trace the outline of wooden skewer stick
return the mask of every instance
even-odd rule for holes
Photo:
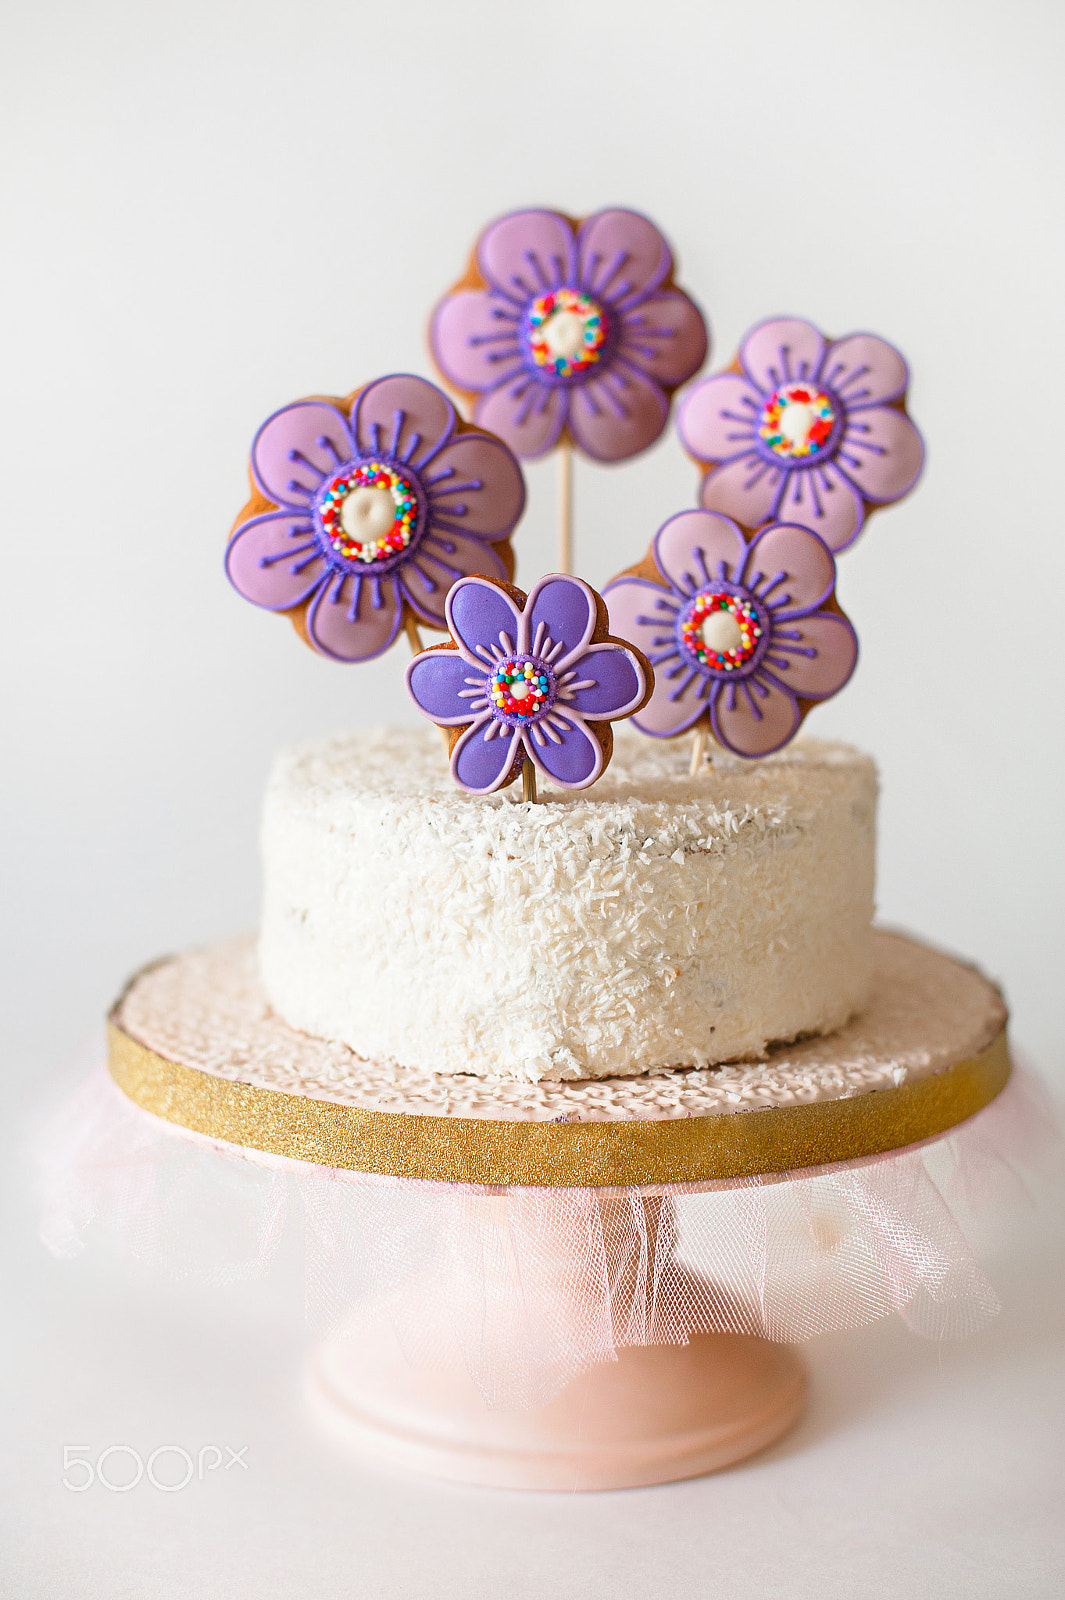
[[[705,764],[709,739],[709,730],[705,723],[701,723],[696,729],[693,739],[690,767],[690,775],[693,779],[698,776]]]
[[[523,789],[522,798],[524,802],[539,803],[538,801],[535,766],[532,761],[526,756],[523,762],[522,771],[522,785]]]
[[[559,527],[558,572],[569,575],[572,571],[572,532],[573,490],[572,447],[568,437],[564,436],[559,446]]]

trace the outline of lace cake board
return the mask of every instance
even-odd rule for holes
[[[277,1155],[371,1174],[476,1185],[609,1188],[719,1182],[856,1160],[911,1145],[944,1133],[991,1102],[1010,1076],[1005,1006],[997,989],[974,968],[902,934],[877,932],[874,988],[865,1010],[832,1036],[772,1047],[764,1059],[699,1069],[679,1067],[627,1078],[529,1084],[426,1072],[361,1059],[340,1044],[297,1033],[271,1011],[259,984],[252,938],[232,940],[158,963],[134,978],[110,1015],[110,1071],[121,1089],[143,1109],[197,1134]]]

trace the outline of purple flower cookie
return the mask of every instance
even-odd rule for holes
[[[890,344],[872,334],[856,333],[830,343],[811,323],[793,318],[774,318],[757,325],[743,339],[734,369],[706,378],[688,392],[678,410],[677,431],[686,450],[706,469],[700,502],[752,530],[771,520],[798,522],[813,529],[837,553],[857,538],[869,509],[898,500],[914,486],[923,465],[923,442],[904,409],[908,375],[906,361]]]
[[[600,596],[581,580],[561,574],[541,578],[527,597],[516,588],[481,577],[459,579],[446,598],[447,618],[454,644],[435,646],[415,657],[407,666],[407,687],[417,707],[440,726],[462,730],[452,737],[450,764],[455,782],[473,794],[489,794],[512,782],[527,759],[558,786],[575,789],[589,787],[602,773],[612,753],[611,721],[631,715],[648,701],[654,676],[642,652],[606,633],[606,609]]]
[[[660,738],[679,734],[707,718],[716,741],[739,756],[759,758],[779,749],[793,737],[810,706],[838,692],[850,678],[857,660],[857,637],[834,598],[835,562],[824,541],[805,527],[782,522],[765,527],[748,545],[736,523],[719,513],[697,510],[676,514],[660,529],[643,564],[609,582],[604,591],[611,627],[637,642],[656,672],[653,694],[633,721],[643,732]]]
[[[474,401],[474,421],[500,435],[521,458],[536,457],[553,448],[565,434],[590,457],[605,461],[621,460],[650,446],[666,427],[671,393],[699,369],[707,354],[707,331],[700,309],[672,283],[673,260],[666,240],[646,216],[611,208],[577,223],[556,211],[528,210],[508,214],[488,226],[476,245],[468,273],[435,309],[429,336],[433,357],[447,381]]]
[[[454,581],[473,572],[507,579],[514,569],[509,537],[524,508],[525,492],[521,468],[505,443],[460,421],[450,400],[436,386],[417,376],[393,375],[377,380],[346,398],[308,398],[285,407],[266,420],[256,435],[251,452],[252,499],[242,512],[226,551],[226,571],[242,596],[265,609],[291,613],[300,633],[320,653],[345,663],[371,659],[389,648],[408,613],[433,628],[446,629],[445,600]]]

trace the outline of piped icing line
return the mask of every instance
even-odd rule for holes
[[[612,580],[603,591],[612,627],[638,644],[653,665],[656,683],[648,703],[632,718],[638,729],[656,738],[672,737],[695,727],[709,728],[718,743],[738,756],[766,757],[792,740],[810,707],[842,690],[855,669],[858,651],[857,635],[835,598],[835,560],[825,542],[807,528],[793,523],[770,523],[748,542],[735,522],[715,511],[694,510],[678,513],[659,529],[643,562]]]
[[[731,367],[701,380],[687,392],[677,410],[676,427],[685,450],[705,469],[699,497],[704,508],[728,515],[750,532],[771,521],[790,521],[812,528],[835,553],[855,542],[872,510],[900,499],[915,485],[923,466],[924,444],[905,407],[909,373],[905,360],[895,348],[874,334],[854,333],[833,342],[802,318],[774,317],[755,326],[746,335]]]
[[[565,441],[599,461],[621,461],[649,447],[664,431],[673,392],[700,369],[709,350],[706,321],[692,298],[675,286],[673,253],[656,225],[640,213],[612,207],[580,220],[549,209],[515,211],[493,221],[479,237],[464,275],[436,306],[429,328],[429,346],[441,376],[471,405],[475,421],[501,436],[521,458],[539,457]]]
[[[470,794],[489,795],[513,783],[528,762],[546,779],[567,790],[589,788],[604,772],[612,752],[611,722],[630,716],[649,702],[655,677],[643,652],[607,631],[606,608],[601,597],[582,580],[561,574],[543,576],[528,594],[507,584],[480,575],[461,578],[449,592],[445,606],[451,642],[425,650],[407,665],[407,688],[418,710],[444,728],[450,728],[450,769],[455,782]]]
[[[514,571],[511,534],[525,507],[525,487],[520,465],[509,447],[488,432],[462,421],[445,393],[422,377],[400,373],[378,379],[345,397],[310,397],[279,409],[258,429],[251,450],[252,497],[240,513],[225,552],[226,572],[237,591],[255,605],[288,615],[307,644],[330,659],[347,662],[370,660],[385,651],[408,622],[446,631],[446,597],[455,581],[474,571],[507,580]]]

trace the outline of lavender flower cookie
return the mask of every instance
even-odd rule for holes
[[[855,541],[871,508],[897,501],[913,487],[923,466],[922,438],[904,410],[909,368],[900,353],[880,337],[860,332],[830,343],[809,321],[776,317],[759,324],[745,336],[732,369],[704,379],[688,392],[678,410],[677,431],[684,447],[706,470],[700,496],[703,507],[723,513],[751,531],[774,519],[810,526],[836,553]]]
[[[617,462],[650,446],[665,429],[672,392],[698,370],[707,355],[707,329],[697,305],[672,282],[673,260],[667,241],[649,219],[635,212],[611,208],[578,222],[549,209],[517,211],[494,221],[478,239],[467,273],[437,307],[428,333],[433,356],[446,381],[468,397],[477,423],[494,431],[523,459],[543,455],[566,437],[590,457]]]
[[[563,788],[582,789],[597,781],[612,754],[611,721],[627,717],[647,703],[655,678],[643,653],[608,633],[603,599],[582,580],[558,574],[541,578],[528,595],[512,586],[480,577],[461,578],[449,592],[445,608],[453,642],[425,650],[407,665],[407,689],[418,708],[440,726],[451,729],[450,766],[455,782],[472,794],[489,794],[506,786],[518,776],[526,760]]]
[[[696,510],[676,514],[660,529],[644,562],[610,582],[604,591],[611,626],[639,643],[656,671],[653,695],[633,720],[643,733],[670,738],[706,721],[719,744],[742,757],[764,757],[789,742],[812,705],[838,692],[850,678],[857,660],[857,637],[834,597],[835,562],[825,542],[805,527],[780,522],[766,527],[748,544],[736,523],[715,512]]]
[[[389,648],[408,614],[430,627],[446,630],[445,599],[455,580],[474,572],[506,579],[514,572],[509,537],[525,506],[522,469],[505,443],[460,421],[450,400],[436,386],[417,376],[395,375],[381,378],[344,399],[317,396],[286,406],[269,418],[258,431],[251,450],[252,498],[240,514],[226,551],[226,571],[237,590],[258,607],[289,614],[305,641],[325,656],[348,663],[371,659]]]

